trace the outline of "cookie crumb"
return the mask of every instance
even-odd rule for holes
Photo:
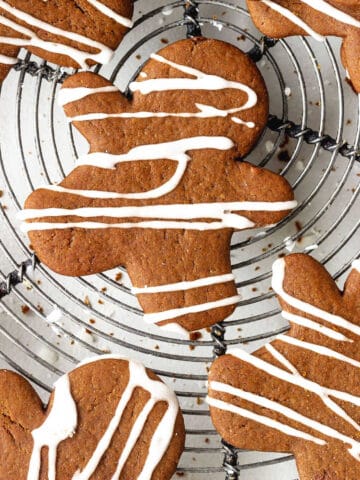
[[[26,305],[22,305],[21,308],[21,310],[23,314],[27,314],[30,310],[30,308]]]

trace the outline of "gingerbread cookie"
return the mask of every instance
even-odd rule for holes
[[[26,47],[31,52],[49,61],[65,67],[86,68],[89,64],[100,63],[108,63],[127,30],[132,26],[131,18],[133,11],[133,0],[30,0],[0,0],[0,83],[4,79],[12,65],[17,62],[17,56],[21,47]]]
[[[333,0],[329,1],[323,0],[247,0],[249,10],[255,24],[260,31],[269,37],[280,38],[295,35],[309,35],[320,41],[325,41],[325,36],[329,35],[342,37],[344,41],[342,47],[342,59],[356,92],[360,94],[360,4],[359,0]]]
[[[108,355],[89,360],[57,381],[46,411],[42,405],[40,399],[27,381],[15,373],[4,370],[0,371],[0,433],[0,478],[5,480],[136,480],[166,480],[172,477],[183,449],[185,435],[183,418],[175,394],[154,374],[139,363],[115,356]]]
[[[301,480],[358,480],[360,476],[360,321],[360,260],[355,262],[342,293],[322,265],[310,257],[303,254],[295,254],[276,261],[273,268],[273,288],[277,294],[283,310],[283,316],[290,321],[291,327],[288,333],[280,336],[253,354],[237,349],[216,360],[211,369],[209,381],[209,403],[213,422],[223,438],[236,447],[264,451],[291,452],[295,454]]]
[[[278,222],[296,205],[290,185],[281,176],[234,159],[245,156],[259,137],[267,121],[268,101],[265,85],[256,67],[244,53],[230,45],[216,40],[191,39],[178,42],[153,55],[135,82],[129,85],[134,97],[130,101],[105,79],[92,73],[80,73],[66,80],[59,97],[69,119],[91,144],[90,153],[79,159],[76,169],[59,185],[38,189],[28,199],[20,218],[28,221],[23,225],[39,258],[56,272],[67,275],[87,275],[124,265],[127,269],[142,307],[146,313],[145,320],[175,330],[190,331],[211,325],[225,318],[234,311],[238,298],[230,263],[229,252],[231,235],[236,230],[265,226]]]

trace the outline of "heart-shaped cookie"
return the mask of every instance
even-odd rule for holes
[[[355,262],[342,293],[324,267],[312,258],[303,254],[295,254],[275,262],[273,269],[273,288],[277,294],[283,310],[283,316],[290,321],[291,329],[286,335],[280,335],[273,341],[252,354],[237,349],[216,360],[212,366],[209,379],[209,401],[213,423],[224,439],[236,447],[264,451],[291,452],[295,454],[301,480],[358,480],[360,472],[360,260]]]
[[[90,143],[90,153],[79,159],[77,166],[61,184],[37,190],[28,199],[21,217],[28,222],[23,225],[39,258],[54,270],[65,275],[86,275],[125,265],[148,321],[170,328],[192,330],[211,325],[231,314],[238,300],[229,258],[230,239],[233,231],[273,224],[281,220],[296,205],[290,185],[280,176],[236,159],[246,155],[259,137],[267,121],[268,103],[266,88],[257,68],[245,54],[231,45],[216,40],[190,39],[178,42],[165,48],[145,65],[137,80],[129,86],[134,95],[130,101],[103,77],[90,73],[81,73],[67,79],[60,94],[60,100],[69,119]]]
[[[247,0],[249,10],[258,29],[267,36],[275,38],[282,38],[294,35],[309,35],[319,41],[325,41],[325,36],[337,36],[344,39],[342,47],[342,60],[356,92],[360,94],[360,4],[359,0],[333,0],[329,1],[323,0]]]
[[[183,418],[175,395],[158,377],[138,363],[119,357],[109,355],[89,360],[57,381],[47,409],[43,409],[40,399],[27,381],[15,373],[4,370],[0,371],[0,421],[0,480],[166,480],[172,477],[183,449],[185,435]]]
[[[99,63],[108,63],[127,30],[132,26],[131,18],[133,11],[133,0],[0,0],[0,83],[4,79],[12,65],[16,63],[16,58],[21,47],[26,47],[31,52],[49,61],[66,67],[85,68],[90,64]]]

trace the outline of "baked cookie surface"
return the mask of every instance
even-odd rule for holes
[[[256,67],[244,53],[230,45],[216,40],[193,39],[181,41],[167,47],[151,58],[130,88],[133,94],[131,101],[107,80],[93,73],[81,73],[67,79],[60,93],[60,100],[69,119],[90,143],[90,153],[79,159],[77,166],[61,184],[37,190],[27,200],[21,219],[28,221],[23,225],[40,260],[60,274],[79,276],[100,272],[122,265],[126,267],[137,295],[146,314],[144,320],[173,329],[191,331],[211,325],[231,314],[235,308],[238,298],[231,269],[229,252],[231,235],[236,230],[265,226],[279,222],[295,205],[291,188],[285,179],[273,173],[236,159],[244,157],[255,144],[267,123],[268,109],[267,92],[262,78]]]
[[[26,380],[15,373],[4,370],[0,371],[0,389],[2,393],[0,400],[0,480],[136,480],[164,480],[172,477],[183,449],[185,436],[183,420],[175,394],[155,375],[139,363],[114,356],[104,356],[90,360],[59,379],[45,411],[37,394]]]
[[[247,0],[249,10],[255,24],[262,33],[272,38],[282,38],[294,35],[309,35],[319,41],[325,41],[325,36],[337,36],[344,39],[341,52],[343,62],[355,90],[360,94],[360,2],[355,0]]]
[[[278,336],[275,340],[251,354],[241,350],[232,350],[226,355],[217,359],[212,366],[209,378],[209,401],[212,419],[218,431],[225,440],[236,447],[261,451],[291,452],[295,454],[301,480],[329,479],[334,480],[357,480],[360,474],[360,383],[359,379],[360,357],[359,345],[360,333],[360,260],[354,263],[343,292],[339,291],[333,279],[317,261],[303,254],[294,254],[275,262],[273,270],[273,288],[277,294],[283,311],[283,316],[290,321],[291,327],[287,334]]]
[[[133,0],[0,0],[0,82],[4,79],[12,65],[16,63],[16,58],[21,47],[25,47],[31,52],[46,60],[65,67],[86,68],[91,64],[98,63],[108,63],[127,30],[132,26]]]

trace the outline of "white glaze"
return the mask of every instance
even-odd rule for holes
[[[282,317],[293,323],[298,325],[318,332],[328,337],[338,341],[342,341],[353,342],[353,341],[341,333],[333,329],[331,329],[317,322],[301,316],[282,310]]]
[[[360,443],[352,438],[339,432],[333,428],[323,424],[301,414],[294,410],[279,403],[258,395],[218,382],[211,382],[209,387],[213,390],[229,394],[263,407],[279,413],[292,420],[304,425],[321,434],[334,439],[339,440],[347,444],[351,445],[350,453],[356,460],[360,461]],[[323,441],[321,442],[316,442],[320,445],[324,445],[327,443]],[[249,418],[248,414],[244,415]]]
[[[27,480],[39,480],[41,461],[41,451],[43,447],[48,447],[48,480],[56,480],[56,468],[57,446],[64,440],[73,436],[77,427],[77,409],[71,393],[70,383],[68,375],[64,375],[55,383],[54,398],[51,410],[43,424],[37,429],[32,431],[32,435],[34,443],[28,471]]]
[[[325,37],[321,35],[314,30],[305,22],[290,10],[280,5],[274,1],[270,0],[261,0],[264,4],[278,13],[279,13],[296,25],[298,26],[308,34],[317,40],[323,42],[325,41]]]
[[[126,229],[137,228],[171,229],[206,230],[215,230],[223,228],[246,229],[256,225],[246,217],[230,212],[238,210],[269,211],[291,210],[294,202],[240,202],[200,204],[151,205],[147,206],[83,208],[75,209],[60,209],[55,208],[43,209],[27,209],[18,213],[18,219],[23,220],[69,216],[76,216],[84,218],[104,217],[113,218],[160,218],[160,220],[126,223],[83,222],[53,223],[43,222],[23,223],[21,229],[26,232],[37,230],[45,230],[79,228],[99,229],[112,228]],[[216,222],[187,222],[182,220],[204,219],[220,220]]]
[[[296,368],[276,349],[275,348],[271,343],[265,345],[265,349],[281,364],[287,368],[292,374],[296,375],[298,372]]]
[[[254,366],[254,367],[263,371],[272,376],[321,396],[324,395],[331,396],[360,407],[360,397],[353,395],[349,393],[330,388],[324,387],[315,382],[299,376],[297,376],[273,365],[244,351],[240,349],[231,349],[228,353],[239,359]]]
[[[224,221],[216,222],[196,222],[174,221],[148,221],[129,223],[116,223],[86,222],[51,223],[42,222],[36,223],[26,223],[22,224],[21,228],[23,232],[38,231],[71,229],[75,228],[91,230],[100,229],[108,229],[112,228],[117,229],[154,229],[159,230],[168,229],[183,230],[206,231],[220,230],[226,228],[236,229],[240,230],[253,227],[256,225],[244,217],[239,217],[237,214],[232,216],[227,216]]]
[[[360,361],[356,360],[327,347],[303,341],[291,336],[285,335],[278,335],[276,339],[291,345],[307,350],[311,351],[320,355],[329,357],[349,364],[355,367],[360,368]]]
[[[257,414],[249,410],[215,398],[208,396],[206,400],[209,406],[225,411],[233,413],[279,431],[289,436],[303,439],[314,443],[320,445],[325,445],[326,442],[309,434],[305,432],[282,423],[278,421],[262,415]]]
[[[153,313],[145,314],[144,317],[145,322],[153,324],[163,321],[177,318],[181,316],[193,313],[197,313],[236,304],[240,301],[241,297],[238,295],[229,297],[214,301],[175,309]]]
[[[329,397],[329,393],[324,389],[320,388],[318,392],[314,392],[323,402],[327,407],[358,431],[360,431],[360,427],[356,421],[351,417],[347,413],[344,409],[343,409],[335,402]],[[267,350],[284,366],[296,377],[301,379],[303,378],[300,373],[291,362],[272,345],[267,345]]]
[[[195,103],[196,108],[200,111],[196,112],[181,112],[177,113],[171,112],[151,112],[147,111],[112,113],[92,113],[79,115],[72,117],[68,117],[68,122],[79,122],[99,120],[105,120],[110,118],[127,119],[137,119],[160,118],[197,118],[202,119],[220,117],[224,118],[231,114],[233,114],[243,110],[238,108],[223,110],[207,105]],[[250,128],[255,128],[255,122],[245,122],[238,118],[231,118],[235,123],[244,125]]]
[[[97,0],[87,0],[88,4],[89,3],[95,8],[103,14],[108,17],[115,21],[117,23],[127,28],[132,28],[133,24],[132,20],[121,15],[120,15],[105,5],[101,2]]]
[[[189,337],[189,331],[182,327],[180,324],[176,323],[170,323],[163,325],[159,325],[158,327],[164,331],[177,334],[185,337]]]
[[[9,65],[13,65],[17,63],[17,59],[12,57],[7,56],[2,54],[0,54],[0,64]]]
[[[175,116],[194,116],[200,118],[207,118],[220,116],[224,117],[252,108],[257,104],[258,98],[256,92],[248,86],[239,82],[231,81],[219,76],[207,74],[197,69],[173,62],[157,54],[151,54],[152,59],[165,64],[183,73],[193,76],[194,78],[159,78],[133,82],[128,86],[132,92],[139,92],[144,95],[154,92],[180,90],[213,90],[234,89],[239,90],[247,94],[248,98],[244,105],[239,107],[227,110],[220,110],[208,105],[195,104],[200,111],[198,114],[175,114]],[[244,122],[236,117],[231,118],[236,123],[244,124],[250,128],[255,126],[253,122]]]
[[[110,93],[119,92],[118,88],[114,86],[103,86],[105,87],[90,88],[86,87],[68,88],[61,88],[58,94],[58,103],[60,106],[64,106],[68,104],[85,98],[89,96],[101,93]]]
[[[186,281],[180,282],[164,285],[154,286],[136,287],[132,287],[132,293],[136,295],[143,294],[150,294],[168,292],[174,292],[188,290],[195,288],[199,288],[234,281],[235,277],[233,274],[226,274],[222,275],[218,275],[199,279],[191,281]]]
[[[340,22],[347,24],[356,28],[360,28],[360,21],[343,11],[323,0],[300,0],[301,2],[318,11]],[[260,0],[270,8],[279,13],[296,25],[303,29],[308,34],[318,41],[325,42],[325,37],[314,30],[302,19],[290,10],[271,0]]]
[[[161,186],[146,192],[122,194],[120,198],[135,199],[140,199],[159,198],[174,190],[180,183],[185,173],[187,165],[191,158],[186,152],[194,150],[211,149],[226,151],[234,147],[234,143],[228,137],[207,137],[202,136],[181,139],[175,141],[156,144],[145,145],[132,148],[127,154],[115,155],[99,152],[86,155],[77,161],[77,166],[92,166],[100,168],[114,168],[118,163],[136,161],[162,160],[166,159],[178,162],[178,166],[173,176]]]
[[[332,314],[310,304],[300,300],[286,293],[283,286],[285,275],[285,270],[286,264],[285,259],[279,259],[274,262],[273,267],[272,288],[287,304],[303,312],[312,316],[317,317],[333,325],[351,332],[356,335],[360,336],[360,327],[340,316]]]
[[[75,60],[82,69],[87,67],[86,60],[91,59],[98,63],[108,63],[111,59],[114,53],[111,49],[101,43],[79,34],[61,29],[39,19],[29,14],[7,4],[4,0],[0,0],[0,7],[13,16],[31,26],[89,47],[98,50],[98,53],[94,53],[84,52],[75,48],[59,43],[47,41],[40,39],[32,29],[22,26],[0,14],[0,24],[8,27],[29,38],[26,39],[7,37],[0,37],[0,42],[8,45],[23,46],[34,46],[52,52],[68,56]]]
[[[19,212],[18,218],[22,220],[28,220],[38,218],[72,216],[76,216],[86,218],[98,217],[121,218],[153,218],[186,220],[203,218],[224,220],[235,211],[272,211],[270,212],[292,210],[294,203],[293,201],[286,202],[221,202],[189,204],[148,205],[142,206],[116,207],[97,207],[70,209],[59,208],[27,209]]]
[[[90,459],[83,470],[78,472],[73,476],[73,480],[89,480],[95,471],[105,453],[111,444],[112,438],[116,431],[121,421],[122,416],[134,390],[139,386],[149,392],[151,396],[144,408],[137,419],[128,438],[127,442],[117,464],[117,468],[111,480],[119,480],[122,469],[133,448],[152,409],[157,402],[165,401],[169,405],[153,435],[146,460],[141,473],[136,480],[150,480],[154,471],[166,452],[168,448],[172,438],[179,407],[176,396],[166,385],[159,381],[152,380],[149,378],[143,365],[134,361],[129,361],[129,382],[121,397],[114,416],[98,444]],[[111,355],[107,355],[98,358],[87,360],[81,364],[87,364],[94,361],[108,359],[125,359],[122,357]]]
[[[360,21],[343,11],[330,4],[328,1],[322,0],[300,0],[301,2],[318,11],[338,21],[349,25],[360,29]]]

